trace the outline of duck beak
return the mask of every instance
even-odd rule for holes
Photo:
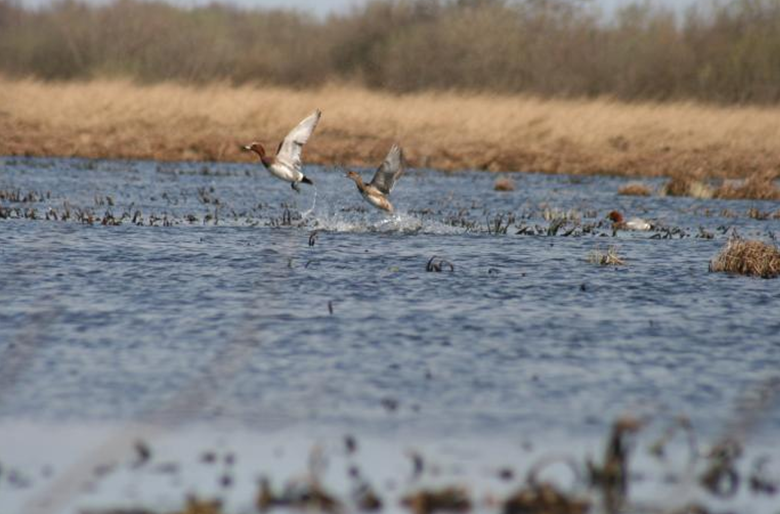
[[[241,149],[247,151],[251,151],[251,145],[241,145]]]

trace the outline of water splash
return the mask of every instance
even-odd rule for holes
[[[436,220],[425,219],[406,213],[397,213],[389,217],[375,212],[362,213],[342,212],[333,212],[316,216],[312,221],[312,227],[321,230],[334,232],[357,233],[394,233],[414,234],[418,233],[429,234],[461,234],[465,232],[464,228],[451,226]]]
[[[317,184],[312,184],[312,186],[314,190],[314,194],[311,206],[310,208],[302,213],[302,218],[305,220],[314,210],[316,206],[317,200],[318,191],[316,185]]]

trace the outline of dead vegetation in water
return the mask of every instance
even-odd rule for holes
[[[684,173],[679,175],[673,175],[670,179],[664,186],[662,190],[663,194],[669,196],[680,196],[691,197],[701,199],[708,199],[713,197],[714,192],[710,186],[703,181]]]
[[[495,180],[494,185],[494,191],[503,192],[510,192],[515,190],[515,185],[514,181],[510,178],[506,177],[502,177]]]
[[[589,253],[587,259],[589,263],[604,266],[615,266],[624,265],[625,261],[618,255],[617,247],[611,246],[605,251],[599,249],[593,250]]]
[[[776,176],[773,174],[758,174],[739,181],[726,181],[714,191],[714,197],[721,199],[742,199],[765,200],[780,200],[780,190],[776,183]]]
[[[432,514],[436,512],[466,512],[471,510],[472,506],[472,501],[468,493],[464,488],[455,486],[438,489],[425,489],[408,495],[401,499],[401,504],[414,514]]]
[[[743,178],[756,173],[774,173],[780,161],[780,147],[764,135],[780,131],[780,107],[715,106],[686,103],[622,103],[607,99],[542,99],[524,95],[495,95],[447,92],[424,92],[396,95],[345,85],[330,85],[309,89],[212,84],[196,87],[170,83],[139,85],[124,79],[66,83],[0,79],[0,102],[4,111],[0,119],[0,155],[56,156],[254,162],[239,149],[239,144],[258,139],[273,147],[298,121],[316,107],[324,108],[323,119],[304,150],[305,163],[373,166],[382,159],[392,141],[402,141],[409,166],[443,169],[470,169],[635,176],[678,176],[700,169],[701,178]],[[619,136],[632,143],[627,146],[610,144]]]
[[[635,196],[649,196],[653,193],[652,188],[646,184],[637,182],[633,182],[623,185],[618,188],[618,195]]]
[[[531,464],[523,481],[507,494],[496,497],[490,494],[480,500],[464,485],[448,485],[433,487],[417,486],[405,493],[394,495],[393,502],[412,514],[491,512],[503,514],[586,514],[601,506],[605,512],[634,512],[637,506],[631,499],[631,484],[641,479],[631,465],[632,455],[639,450],[639,437],[647,434],[653,423],[665,429],[658,440],[649,445],[646,450],[667,470],[666,454],[679,447],[671,446],[677,434],[685,434],[690,457],[688,466],[679,474],[662,479],[671,486],[694,478],[704,492],[716,499],[730,500],[744,488],[750,495],[775,496],[780,485],[767,469],[768,455],[757,455],[747,473],[738,463],[745,455],[739,438],[776,398],[780,388],[780,380],[775,377],[761,383],[759,388],[749,393],[739,409],[743,414],[737,430],[716,441],[706,453],[700,449],[691,423],[684,416],[671,420],[625,415],[615,420],[605,441],[603,457],[597,460],[586,458],[582,460],[560,454],[541,455]],[[352,460],[362,445],[350,434],[338,451],[351,464],[347,469],[347,479],[352,485],[352,493],[344,496],[328,489],[320,478],[330,459],[323,452],[323,447],[315,446],[309,457],[309,467],[303,478],[290,480],[279,490],[273,488],[268,477],[260,478],[253,506],[257,512],[290,511],[320,512],[326,514],[379,511],[387,504],[372,488]],[[220,501],[187,496],[184,506],[171,514],[227,514]],[[644,504],[639,511],[650,514],[706,514],[713,512],[699,504],[689,503],[673,509]],[[573,484],[565,489],[542,478],[542,472],[551,465],[564,464],[573,474]],[[415,451],[411,454],[413,466],[412,483],[417,484],[420,479],[438,476],[441,471],[437,466],[427,466],[421,455]],[[112,509],[84,511],[89,514],[162,514],[157,510],[140,508],[131,510]],[[137,462],[141,457],[145,466],[154,466],[151,449],[136,449],[130,469],[140,472]],[[221,458],[211,451],[201,454],[200,463],[213,465],[220,461],[233,462],[234,454],[226,454]],[[498,479],[504,481],[513,479],[511,468],[504,468]]]
[[[725,272],[765,278],[775,278],[780,276],[780,250],[774,245],[756,240],[746,240],[739,238],[732,238],[715,258],[710,262],[709,268],[711,272]]]

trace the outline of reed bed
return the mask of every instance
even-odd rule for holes
[[[0,155],[13,155],[174,160],[243,161],[252,160],[238,146],[257,139],[273,147],[292,126],[316,107],[325,113],[304,154],[306,162],[374,167],[381,161],[392,141],[400,142],[411,165],[449,170],[532,171],[555,173],[712,178],[741,178],[775,176],[780,168],[780,107],[721,107],[690,103],[624,103],[604,98],[588,100],[546,99],[520,95],[506,96],[449,92],[433,92],[398,95],[347,85],[332,85],[311,89],[214,84],[199,86],[164,83],[143,86],[128,80],[95,80],[84,82],[49,82],[0,78]]]
[[[636,182],[632,182],[624,185],[618,188],[618,194],[622,195],[631,196],[650,196],[652,193],[652,189],[648,185],[641,183]]]
[[[775,278],[780,276],[780,251],[776,246],[756,240],[735,239],[729,241],[717,256],[710,262],[710,271],[735,273],[750,276],[765,278]]]

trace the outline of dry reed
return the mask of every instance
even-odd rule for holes
[[[715,198],[728,199],[745,199],[768,200],[780,200],[780,191],[775,182],[775,177],[771,175],[755,175],[736,183],[732,181],[726,182],[714,191]]]
[[[616,247],[610,246],[606,251],[596,250],[591,251],[588,255],[588,263],[604,266],[613,265],[624,265],[625,261],[618,255]]]
[[[501,177],[496,179],[494,183],[494,190],[501,192],[510,192],[515,190],[515,185],[514,181],[510,178],[506,177]]]
[[[780,251],[776,246],[756,240],[746,240],[734,238],[730,240],[717,256],[710,262],[710,272],[726,272],[765,278],[774,278],[780,276]]]
[[[685,196],[703,199],[712,198],[713,194],[712,188],[702,181],[691,177],[686,171],[678,175],[673,175],[664,187],[662,193],[669,196]]]
[[[633,196],[650,196],[652,193],[652,189],[648,185],[641,183],[633,182],[619,187],[618,194],[622,195]]]
[[[605,99],[583,100],[545,100],[534,97],[447,93],[388,94],[345,85],[334,85],[306,90],[214,84],[198,87],[169,83],[138,85],[126,80],[100,80],[64,83],[0,79],[0,155],[73,156],[104,158],[146,158],[164,160],[201,160],[248,161],[238,144],[258,140],[274,146],[294,124],[316,107],[324,111],[323,119],[304,153],[306,162],[372,166],[383,158],[393,141],[401,141],[411,166],[450,169],[522,170],[554,173],[662,176],[689,176],[693,169],[699,177],[737,178],[774,173],[780,168],[780,107],[720,107],[683,103],[622,103]],[[627,148],[617,149],[610,141],[619,136],[632,143]]]

